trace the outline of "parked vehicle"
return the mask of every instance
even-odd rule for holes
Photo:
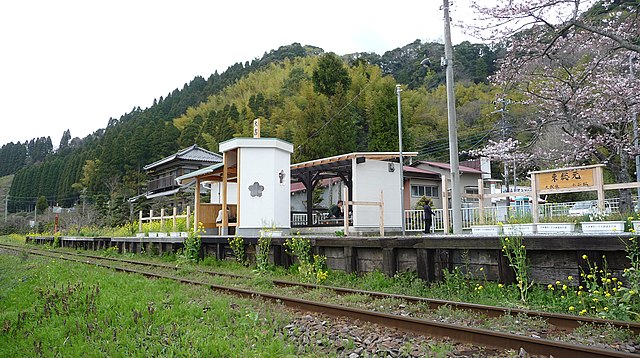
[[[569,209],[568,214],[570,216],[576,216],[591,215],[595,214],[599,212],[597,201],[593,200],[594,201],[583,201],[577,202]],[[612,211],[610,205],[607,203],[605,203],[605,207],[604,214],[607,215],[611,214]]]

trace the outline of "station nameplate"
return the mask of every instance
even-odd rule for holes
[[[538,184],[538,189],[557,189],[572,188],[587,187],[595,185],[595,168],[590,168],[586,169],[572,169],[560,171],[556,171],[545,173],[536,173],[536,180]]]

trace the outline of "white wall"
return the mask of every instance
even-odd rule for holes
[[[277,148],[243,147],[238,149],[239,153],[240,201],[239,229],[259,229],[273,227],[279,228],[290,228],[290,153]],[[263,186],[262,196],[252,196],[249,187],[256,182]],[[285,177],[282,184],[278,175],[283,170]]]
[[[214,182],[216,183],[211,183],[206,185],[211,187],[211,196],[210,203],[215,204],[222,204],[222,183]],[[227,187],[228,185],[227,194],[227,204],[237,204],[237,183],[232,183],[231,182],[227,183]]]
[[[364,163],[357,164],[353,158],[353,201],[380,201],[380,191],[382,190],[384,194],[384,224],[385,228],[400,228],[402,215],[401,213],[400,184],[400,164],[367,159]],[[380,215],[378,206],[369,206],[357,205],[353,207],[353,224],[354,228],[375,228],[379,227]],[[389,164],[394,164],[394,172],[389,171]]]

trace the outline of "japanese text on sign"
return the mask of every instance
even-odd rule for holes
[[[567,188],[588,187],[594,185],[594,168],[587,169],[572,169],[564,171],[560,171],[547,173],[537,173],[537,177],[538,189],[562,189]]]

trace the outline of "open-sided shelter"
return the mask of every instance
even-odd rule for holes
[[[352,213],[352,226],[355,231],[363,232],[376,231],[382,219],[387,230],[397,230],[401,228],[402,213],[400,193],[402,167],[399,163],[399,152],[356,152],[294,164],[290,167],[292,180],[303,183],[306,189],[307,203],[313,203],[313,190],[320,181],[324,179],[338,177],[348,187],[348,198],[341,198],[345,201],[374,202],[381,200],[381,192],[383,196],[384,206],[384,217],[380,218],[380,208],[374,205],[355,205],[344,209],[345,215]],[[313,226],[311,220],[313,216],[313,205],[307,204],[307,226]],[[411,157],[416,156],[417,152],[402,153],[404,157]]]

